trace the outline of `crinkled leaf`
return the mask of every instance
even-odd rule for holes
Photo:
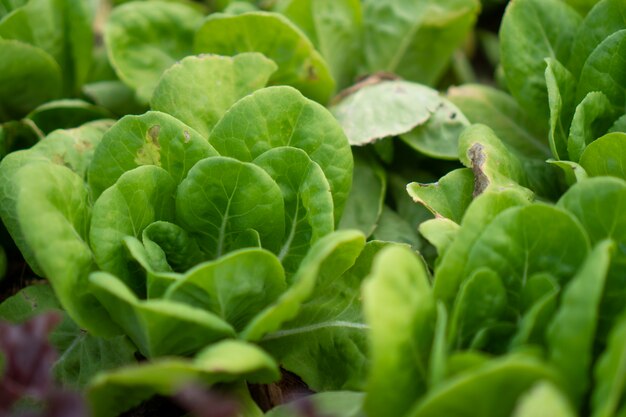
[[[230,253],[215,261],[198,265],[177,282],[169,287],[164,298],[180,302],[210,311],[222,318],[229,323],[237,330],[244,328],[252,318],[266,307],[275,301],[286,288],[284,272],[276,256],[262,249],[246,249]]]
[[[422,262],[408,248],[392,246],[379,253],[375,260],[363,290],[365,316],[370,327],[369,338],[371,362],[366,389],[365,408],[370,415],[405,415],[416,399],[426,392],[428,377],[427,373],[428,363],[434,331],[435,305],[427,273]],[[388,265],[394,266],[391,270]]]
[[[218,154],[204,138],[194,130],[170,115],[158,112],[148,112],[140,116],[129,115],[123,118],[107,131],[96,151],[89,169],[89,182],[94,198],[98,197],[103,191],[114,184],[123,173],[139,166],[146,165],[157,165],[168,171],[177,184],[185,178],[189,170],[200,160]]]
[[[509,4],[500,26],[501,52],[502,65],[506,76],[506,83],[512,94],[528,114],[542,121],[547,121],[549,116],[548,96],[544,74],[546,66],[544,58],[552,58],[562,62],[568,62],[570,47],[581,21],[580,15],[565,3],[559,0],[519,0]]]
[[[239,99],[266,85],[272,73],[277,69],[276,64],[259,53],[242,53],[231,58],[215,55],[204,55],[188,57],[170,67],[159,80],[151,100],[151,108],[171,115],[195,129],[204,136],[208,137],[212,129],[231,106]]]
[[[110,274],[103,272],[94,272],[89,277],[89,281],[92,285],[92,291],[104,306],[115,321],[133,341],[143,355],[150,358],[166,355],[183,355],[190,354],[211,343],[230,336],[234,336],[233,328],[213,313],[181,303],[168,300],[139,300],[123,282]]]
[[[262,169],[254,164],[243,162],[227,157],[211,157],[198,162],[190,171],[186,179],[181,182],[176,195],[176,211],[177,223],[191,234],[196,240],[209,259],[217,258],[234,249],[252,246],[248,238],[251,232],[259,238],[262,246],[274,252],[278,252],[284,235],[285,228],[283,199],[280,189],[274,180]]]
[[[242,161],[251,161],[270,149],[282,146],[290,146],[302,149],[321,167],[330,185],[333,197],[335,222],[339,222],[352,181],[351,175],[353,166],[352,155],[349,144],[339,124],[324,107],[303,97],[298,91],[288,87],[272,87],[260,90],[242,99],[231,108],[215,127],[210,136],[209,141],[221,155],[233,157]]]
[[[105,34],[105,41],[110,62],[120,79],[135,90],[139,100],[145,103],[149,102],[163,72],[178,60],[192,54],[194,34],[202,20],[202,15],[191,7],[176,2],[153,1],[149,2],[133,2],[115,7],[108,19]]]
[[[292,23],[280,14],[263,12],[252,12],[235,16],[220,14],[213,14],[208,17],[195,34],[194,49],[196,53],[209,53],[232,56],[242,52],[260,52],[277,64],[279,69],[270,77],[270,85],[289,85],[295,87],[306,96],[325,105],[334,91],[335,84],[327,64],[306,36]]]

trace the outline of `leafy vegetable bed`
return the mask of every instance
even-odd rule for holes
[[[234,417],[521,417],[626,416],[626,8],[625,0],[408,0],[142,1],[111,3],[105,0],[0,0],[0,213],[3,223],[0,265],[0,416],[66,417],[163,416]]]

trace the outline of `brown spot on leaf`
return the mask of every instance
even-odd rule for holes
[[[93,149],[93,145],[91,142],[84,140],[77,140],[79,141],[75,142],[74,147],[78,152],[82,153],[87,151]]]
[[[315,81],[319,79],[317,72],[314,66],[312,65],[308,65],[307,68],[307,78],[308,80]]]
[[[159,138],[160,129],[160,125],[154,125],[148,129],[147,135],[147,139],[149,139],[155,146],[160,147],[159,141],[158,136]]]
[[[484,192],[487,187],[489,186],[490,182],[483,170],[483,167],[486,161],[486,156],[483,151],[484,147],[479,143],[474,143],[469,149],[467,154],[472,164],[472,169],[475,178],[474,183],[474,190],[473,197],[476,197]]]
[[[64,158],[64,155],[58,154],[53,154],[51,158],[51,161],[55,164],[65,166],[66,164],[66,162]]]
[[[159,141],[160,125],[154,125],[147,130],[144,144],[138,151],[134,162],[140,165],[152,165],[161,166],[160,144]]]
[[[190,137],[191,137],[189,132],[185,130],[183,132],[184,139],[184,143],[188,143],[190,141]]]

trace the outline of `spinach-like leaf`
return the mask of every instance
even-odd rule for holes
[[[135,344],[143,355],[149,358],[166,355],[184,355],[194,353],[199,349],[221,339],[234,336],[234,331],[231,326],[216,315],[205,310],[174,301],[161,299],[149,300],[139,300],[125,284],[114,276],[105,272],[95,272],[88,277],[94,293],[115,322],[119,325]]]
[[[587,146],[580,158],[580,164],[587,174],[591,176],[612,176],[626,180],[626,134],[619,132],[615,132],[604,135]]]
[[[364,0],[363,5],[364,33],[363,55],[364,59],[362,72],[369,73],[384,71],[395,73],[409,80],[431,85],[437,82],[448,65],[451,55],[465,37],[475,21],[480,7],[479,2],[474,0],[456,0],[434,1],[430,0],[417,2],[409,0],[391,0],[382,2],[377,0]]]
[[[590,366],[592,362],[593,347],[600,303],[608,270],[611,262],[611,253],[614,249],[614,244],[609,241],[603,241],[597,245],[587,258],[576,275],[565,288],[561,302],[561,306],[548,328],[547,339],[550,352],[550,361],[564,376],[566,391],[575,404],[580,404],[586,391],[590,373]]]
[[[358,62],[355,58],[359,56],[360,52],[363,19],[361,2],[357,0],[286,0],[277,2],[275,9],[286,16],[302,30],[316,47],[327,62],[331,72],[339,87],[343,88],[351,84],[356,74]]]
[[[0,121],[6,121],[22,117],[39,105],[47,101],[60,97],[62,90],[61,71],[58,65],[51,56],[41,49],[19,41],[0,39]]]
[[[117,276],[139,296],[143,297],[146,291],[145,283],[136,268],[129,267],[128,261],[122,239],[126,236],[138,237],[148,225],[158,220],[169,221],[173,220],[175,202],[173,197],[176,185],[170,175],[164,169],[151,165],[136,168],[123,174],[114,185],[106,190],[94,203],[90,227],[89,237],[90,245],[99,268],[105,271]]]
[[[506,75],[506,83],[513,96],[529,114],[541,121],[548,121],[548,105],[546,85],[544,77],[545,65],[544,59],[550,57],[562,62],[567,62],[569,58],[570,46],[581,20],[580,15],[565,3],[559,0],[521,0],[510,3],[503,18],[500,31],[502,64]]]
[[[170,114],[196,130],[206,138],[212,129],[231,106],[242,97],[266,85],[272,73],[276,71],[276,64],[258,53],[242,53],[231,58],[214,55],[197,56],[188,57],[175,64],[164,73],[156,87],[150,103],[153,110]],[[190,84],[190,78],[196,81]]]
[[[163,298],[177,301],[213,312],[229,323],[237,330],[243,329],[254,316],[276,300],[286,288],[284,272],[277,258],[271,253],[261,249],[252,248],[233,252],[221,257],[215,261],[201,264],[189,271],[179,280],[170,286]]]
[[[371,273],[364,285],[364,310],[370,329],[369,335],[371,362],[366,388],[365,409],[369,415],[405,415],[417,398],[426,392],[428,380],[428,363],[434,332],[435,304],[427,273],[422,263],[408,248],[393,246],[382,251],[375,259]],[[395,384],[390,384],[389,380],[394,380]],[[392,270],[388,265],[395,265]]]
[[[245,162],[251,161],[272,148],[283,146],[291,146],[304,150],[314,162],[318,164],[324,173],[330,185],[333,198],[335,224],[339,222],[351,184],[351,174],[353,166],[352,156],[348,142],[340,126],[331,114],[319,104],[312,102],[290,87],[273,87],[260,90],[238,101],[224,116],[212,131],[209,141],[221,155],[233,157]]]
[[[462,372],[429,392],[427,396],[421,400],[407,416],[414,417],[439,416],[458,417],[473,415],[484,417],[502,417],[509,416],[514,409],[519,395],[529,389],[537,383],[543,380],[558,383],[558,376],[552,369],[531,356],[518,354],[516,355],[507,355],[501,358],[488,361],[484,364],[475,368]]]
[[[279,250],[285,232],[284,203],[280,189],[276,183],[264,170],[253,164],[225,157],[211,157],[198,162],[190,171],[186,179],[182,181],[176,194],[176,221],[194,237],[209,259],[217,258],[232,250],[247,246],[251,232],[257,234],[262,246],[274,252]]]
[[[292,23],[280,14],[263,12],[252,12],[234,16],[219,14],[210,15],[195,33],[194,49],[196,53],[209,53],[232,56],[244,52],[260,52],[277,64],[279,69],[270,77],[270,84],[294,86],[306,96],[325,105],[334,91],[335,84],[327,64],[308,38]]]
[[[89,167],[89,185],[95,199],[105,190],[114,184],[122,174],[142,165],[156,165],[166,170],[178,184],[185,178],[189,170],[199,161],[207,157],[217,155],[217,153],[200,134],[177,119],[165,113],[151,111],[139,116],[128,115],[120,120],[106,132],[102,139],[102,144],[97,147],[92,161]]]
[[[162,1],[152,2],[132,2],[115,8],[108,19],[105,34],[105,42],[110,61],[120,79],[136,90],[137,97],[141,102],[148,103],[163,72],[177,61],[193,53],[193,39],[195,31],[201,23],[202,15],[191,7],[178,3]]]

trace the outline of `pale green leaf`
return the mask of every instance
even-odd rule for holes
[[[362,72],[369,73],[380,71],[392,72],[406,79],[434,86],[446,68],[454,51],[462,42],[474,24],[481,4],[474,0],[448,0],[444,2],[432,0],[428,0],[416,2],[412,0],[392,0],[388,1],[366,0],[363,4],[364,31],[363,48],[364,61]]]
[[[414,401],[426,392],[428,379],[427,370],[434,330],[435,305],[427,273],[421,261],[407,248],[393,246],[382,251],[375,259],[371,273],[367,279],[363,291],[365,316],[370,328],[369,337],[371,361],[366,390],[365,407],[369,415],[405,415]]]
[[[179,60],[188,55],[192,55],[194,34],[202,20],[202,15],[188,6],[179,3],[162,1],[137,1],[115,7],[108,19],[105,32],[105,41],[110,62],[120,79],[135,90],[139,100],[144,103],[149,102],[163,72]]]
[[[150,358],[167,355],[186,355],[194,353],[203,347],[218,340],[235,336],[233,328],[213,313],[181,303],[163,299],[147,300],[139,300],[125,284],[114,276],[104,272],[94,272],[89,277],[89,281],[92,285],[92,291],[105,307],[113,319],[124,331],[135,344],[143,356]]]
[[[253,245],[250,236],[260,241],[262,246],[274,252],[278,252],[285,233],[284,204],[279,186],[264,170],[253,164],[226,157],[211,157],[198,162],[189,172],[188,176],[181,183],[176,194],[176,222],[195,238],[208,259],[215,259],[232,250]]]
[[[272,87],[259,90],[237,102],[226,114],[215,127],[210,136],[209,141],[221,155],[233,157],[241,161],[250,162],[272,148],[283,146],[290,146],[302,149],[320,166],[330,185],[333,197],[335,222],[339,222],[352,181],[352,155],[348,141],[339,124],[324,107],[307,99],[291,87]]]
[[[512,94],[525,110],[540,123],[547,121],[549,117],[548,96],[544,74],[546,67],[545,58],[551,58],[563,62],[568,62],[571,44],[582,19],[576,11],[560,0],[520,0],[510,3],[503,18],[500,29],[502,65],[506,76],[506,83]]]
[[[208,137],[212,129],[231,106],[239,99],[266,85],[272,73],[277,69],[276,64],[259,53],[243,53],[232,58],[215,55],[204,55],[188,57],[170,67],[161,77],[150,102],[153,110],[170,114],[197,131],[205,137]]]
[[[221,14],[213,14],[208,17],[197,31],[195,36],[194,49],[196,53],[209,53],[232,56],[244,52],[260,52],[277,64],[279,69],[270,77],[270,85],[289,85],[294,87],[306,96],[325,105],[336,87],[327,64],[308,38],[292,23],[279,13],[253,12],[236,16]]]
[[[261,249],[245,249],[224,255],[216,261],[201,264],[189,271],[179,280],[168,288],[163,298],[180,302],[210,311],[214,313],[229,323],[237,330],[243,329],[255,315],[274,302],[286,288],[284,272],[277,258],[271,253]]]
[[[97,148],[89,169],[89,184],[94,198],[98,197],[104,190],[113,185],[122,174],[139,166],[148,165],[155,165],[165,169],[178,184],[185,178],[189,170],[200,160],[208,157],[217,155],[217,153],[200,134],[177,119],[167,114],[159,112],[148,112],[139,116],[129,115],[124,117],[109,129],[104,136],[101,143]]]

